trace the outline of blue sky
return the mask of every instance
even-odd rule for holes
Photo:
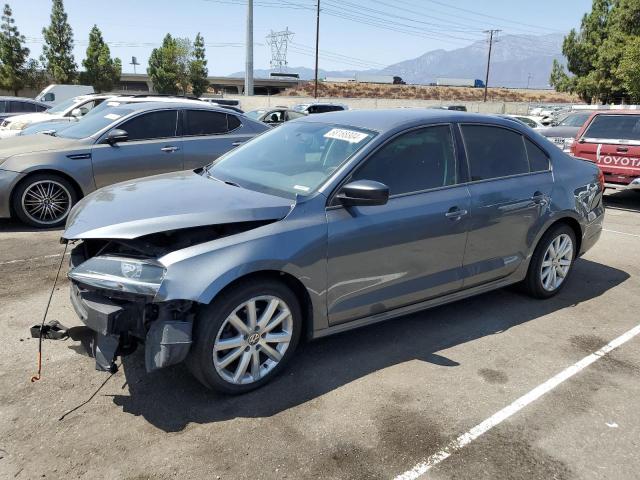
[[[320,67],[329,70],[376,68],[420,55],[430,50],[441,48],[448,50],[462,47],[482,38],[484,29],[501,28],[505,33],[528,34],[563,33],[578,25],[583,14],[590,9],[592,0],[321,0]],[[107,42],[114,43],[111,47],[112,55],[122,58],[125,72],[133,71],[130,61],[134,55],[141,64],[137,72],[145,71],[148,58],[153,47],[159,45],[167,31],[175,36],[193,38],[200,31],[206,40],[210,75],[225,75],[244,69],[245,0],[65,0],[65,6],[76,40],[75,54],[78,65],[84,56],[89,31],[94,23],[100,27]],[[269,68],[270,52],[264,38],[271,30],[280,31],[287,27],[295,33],[288,56],[289,66],[313,66],[313,48],[315,40],[315,0],[254,0],[254,68]],[[40,56],[42,45],[42,27],[49,24],[51,0],[7,0],[11,6],[19,29],[27,38],[34,57]]]

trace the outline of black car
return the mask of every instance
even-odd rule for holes
[[[19,97],[0,97],[0,120],[3,120],[8,117],[21,114],[41,112],[48,110],[51,106],[31,99]]]

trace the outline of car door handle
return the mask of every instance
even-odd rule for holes
[[[169,153],[175,152],[175,151],[179,150],[179,147],[175,146],[166,146],[162,148],[161,147],[161,151]]]
[[[235,141],[237,142],[233,142],[232,145],[233,146],[235,146],[233,147],[241,145],[246,142],[244,141]]]
[[[624,153],[628,152],[628,147],[617,147],[616,150],[617,152]]]
[[[445,217],[452,219],[459,219],[468,214],[468,211],[463,209],[459,209],[458,207],[452,207],[445,215]]]

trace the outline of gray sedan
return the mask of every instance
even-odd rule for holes
[[[301,338],[317,338],[396,317],[520,282],[533,297],[549,298],[566,285],[574,260],[593,246],[601,234],[603,218],[603,180],[596,165],[566,155],[541,136],[513,120],[441,110],[396,110],[338,112],[302,118],[274,129],[233,150],[203,170],[160,175],[104,188],[84,198],[71,213],[63,239],[76,244],[71,256],[72,304],[94,339],[93,352],[99,369],[113,369],[116,355],[131,351],[139,343],[144,343],[146,367],[150,371],[186,360],[190,369],[205,386],[229,393],[242,393],[264,384],[281,370],[291,358]]]
[[[268,129],[266,125],[226,110],[205,104],[186,103],[147,102],[126,104],[107,108],[51,135],[42,134],[4,139],[0,145],[0,218],[14,215],[25,223],[38,227],[49,227],[63,224],[73,205],[82,197],[98,188],[122,181],[155,174],[202,167],[254,136]]]

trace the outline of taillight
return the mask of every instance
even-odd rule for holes
[[[600,186],[601,191],[604,191],[605,185],[604,173],[603,172],[599,167],[598,170],[598,182]]]

